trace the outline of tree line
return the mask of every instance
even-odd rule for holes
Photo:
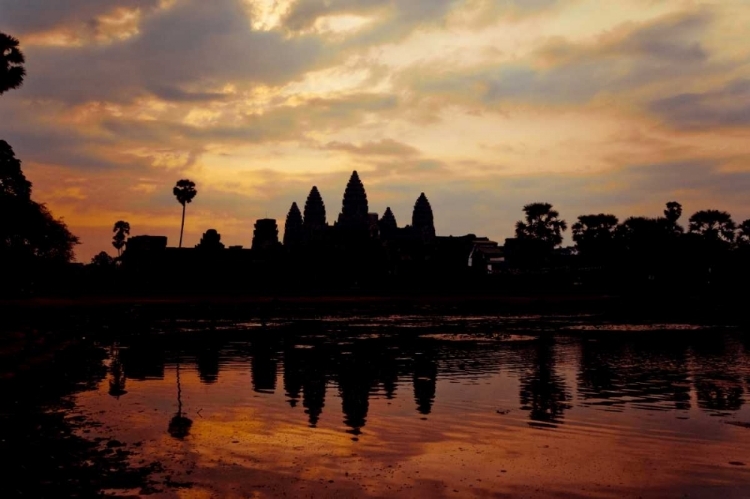
[[[30,267],[37,267],[45,263],[67,263],[74,258],[73,247],[79,243],[79,239],[70,232],[63,221],[54,217],[44,203],[38,203],[32,199],[32,183],[26,178],[21,169],[21,161],[17,158],[11,146],[5,140],[0,140],[0,261],[6,282],[13,282],[13,276],[22,273]],[[10,90],[19,88],[23,83],[26,72],[24,67],[25,57],[19,46],[19,40],[0,32],[0,95]]]
[[[655,217],[629,217],[622,221],[612,214],[602,213],[581,215],[570,227],[574,246],[560,249],[568,224],[549,203],[534,203],[524,206],[524,219],[516,223],[515,256],[511,250],[510,256],[522,267],[554,266],[555,257],[564,254],[574,257],[576,268],[600,271],[610,277],[617,275],[622,279],[633,280],[645,277],[651,280],[668,281],[675,285],[686,282],[708,282],[729,281],[740,273],[750,271],[750,220],[737,224],[728,212],[711,209],[697,211],[688,218],[686,227],[680,223],[683,213],[682,204],[672,200],[665,205],[662,215]]]
[[[660,242],[686,235],[693,240],[700,240],[714,245],[718,248],[729,249],[750,246],[750,218],[737,225],[728,212],[717,210],[702,210],[695,213],[688,219],[688,231],[678,223],[683,213],[682,205],[677,201],[667,202],[662,216],[653,218],[645,217],[629,217],[621,223],[616,215],[603,213],[580,215],[571,228],[575,248],[580,255],[592,258],[600,257],[612,252],[618,244],[633,249],[640,242]],[[569,225],[549,203],[532,203],[524,206],[524,220],[516,222],[515,233],[518,240],[539,242],[550,251],[562,245],[563,235]]]
[[[71,233],[63,220],[55,218],[45,204],[32,200],[32,184],[23,173],[21,160],[16,157],[12,147],[5,140],[0,140],[0,225],[0,260],[4,265],[13,266],[18,271],[27,266],[37,266],[48,263],[53,264],[68,263],[74,260],[74,247],[80,243],[80,239]],[[0,32],[0,95],[22,86],[26,75],[25,58],[18,39]],[[192,202],[197,193],[194,182],[182,178],[175,185],[173,193],[182,207],[182,219],[179,244],[181,248],[184,229],[186,205]],[[114,236],[112,244],[120,258],[130,232],[130,223],[118,220],[113,227]],[[92,259],[92,263],[99,265],[109,265],[116,261],[105,252],[101,252]]]

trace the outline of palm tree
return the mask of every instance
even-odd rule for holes
[[[118,253],[118,257],[120,257],[122,253],[122,248],[124,247],[126,240],[126,236],[130,235],[130,226],[128,222],[123,221],[119,221],[114,224],[113,231],[114,233],[112,245],[117,249]]]
[[[689,233],[701,235],[706,241],[719,241],[727,243],[734,243],[736,224],[732,219],[728,212],[716,210],[703,210],[696,213],[689,218]]]
[[[677,223],[683,212],[681,204],[675,201],[671,201],[666,204],[666,208],[664,211],[664,220],[666,223],[666,227],[671,234],[675,235],[681,235],[685,230]]]
[[[567,223],[563,220],[559,220],[559,212],[553,209],[551,204],[547,203],[532,203],[524,206],[523,210],[525,213],[525,222],[519,220],[516,224],[516,235],[517,239],[535,240],[543,242],[551,250],[562,243],[562,234],[567,228]]]
[[[198,192],[195,188],[195,183],[187,179],[182,179],[178,181],[173,189],[173,193],[177,200],[183,206],[179,247],[181,248],[183,236],[185,216],[186,204],[191,202]]]
[[[25,58],[22,52],[19,48],[19,40],[0,31],[0,95],[11,89],[19,88],[23,83],[26,72],[23,66],[25,62]]]
[[[738,228],[737,243],[741,246],[750,246],[750,219],[744,221],[740,224]]]
[[[572,237],[580,254],[586,257],[596,259],[603,259],[611,255],[614,249],[615,235],[618,228],[618,218],[611,214],[591,214],[578,216],[578,221],[572,225]]]

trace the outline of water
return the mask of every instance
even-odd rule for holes
[[[124,444],[130,464],[158,462],[161,467],[152,473],[153,497],[723,497],[750,498],[750,410],[746,400],[750,384],[750,337],[738,330],[702,328],[683,325],[604,325],[587,322],[558,323],[550,334],[550,322],[528,317],[497,322],[484,318],[437,321],[406,318],[333,320],[292,328],[288,325],[226,324],[177,323],[170,334],[133,336],[98,343],[106,368],[89,387],[74,395],[65,416],[83,422],[76,431],[83,438]],[[138,489],[109,492],[138,494]]]

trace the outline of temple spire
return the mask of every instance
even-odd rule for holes
[[[278,227],[275,219],[258,219],[255,224],[254,234],[252,244],[252,250],[266,250],[273,249],[279,245],[278,236]]]
[[[421,193],[415,204],[412,219],[412,226],[418,235],[430,238],[435,236],[434,220],[431,206],[424,193]]]
[[[387,207],[382,217],[379,222],[380,229],[381,233],[387,233],[395,231],[398,227],[395,217],[390,207]]]
[[[326,212],[324,203],[322,197],[319,192],[317,187],[313,186],[307,199],[304,210],[304,227],[311,229],[318,229],[324,227],[326,224]]]
[[[352,174],[347,184],[342,203],[342,211],[338,220],[340,224],[351,225],[366,225],[368,217],[368,204],[367,197],[364,186],[356,170]]]
[[[295,201],[291,206],[286,219],[283,244],[288,247],[294,246],[300,243],[302,239],[303,221],[302,215]]]

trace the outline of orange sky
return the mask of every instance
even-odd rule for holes
[[[125,0],[0,0],[0,30],[20,38],[28,61],[26,85],[0,97],[0,137],[12,144],[35,188],[34,199],[45,202],[83,239],[77,257],[83,262],[102,249],[115,253],[109,242],[114,221],[129,220],[134,234],[164,234],[177,243],[181,210],[170,191],[177,179],[195,180],[199,194],[188,210],[185,243],[193,246],[207,228],[217,228],[226,244],[251,245],[253,220],[267,215],[282,222],[292,201],[303,202],[312,184],[319,185],[331,220],[336,217],[349,173],[357,168],[367,189],[371,210],[381,214],[390,205],[400,225],[409,224],[414,201],[423,190],[431,201],[439,235],[475,233],[499,239],[510,236],[525,202],[551,201],[569,222],[584,213],[607,211],[619,216],[659,214],[665,201],[682,201],[687,215],[701,208],[728,209],[739,222],[750,216],[750,46],[746,40],[750,1],[624,0],[606,4],[593,0]]]

